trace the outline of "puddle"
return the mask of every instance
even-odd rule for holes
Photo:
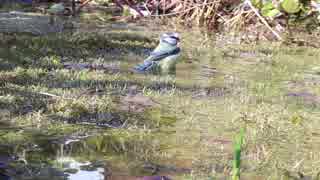
[[[108,135],[98,134],[93,136],[72,136],[64,138],[58,138],[62,140],[47,139],[44,144],[34,145],[31,147],[37,147],[27,150],[17,145],[7,149],[10,153],[5,156],[0,152],[0,176],[21,180],[54,178],[68,180],[106,180],[106,176],[115,178],[128,179],[158,180],[162,176],[166,179],[170,179],[168,175],[188,173],[192,170],[185,168],[181,168],[169,165],[159,165],[142,161],[135,158],[139,152],[138,147],[145,145],[136,143],[136,137],[128,138],[118,135]],[[15,149],[16,156],[8,155],[12,153],[10,149]]]
[[[62,31],[64,27],[61,21],[61,20],[54,25],[50,25],[49,22],[49,16],[45,16],[31,13],[28,13],[16,11],[11,11],[13,12],[5,13],[0,13],[0,32],[4,32],[6,33],[10,32],[25,33],[30,33],[36,35],[45,35],[51,33],[61,32]]]
[[[68,180],[104,180],[104,168],[102,167],[94,167],[94,165],[90,162],[89,161],[81,162],[76,161],[74,158],[70,157],[62,157],[56,159],[56,163],[63,167],[63,171],[68,175]]]

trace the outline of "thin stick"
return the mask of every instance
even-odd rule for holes
[[[151,16],[151,12],[147,6],[147,4],[145,2],[143,5],[146,9],[149,15],[150,14]]]
[[[59,97],[60,99],[60,96],[48,93],[44,92],[38,92],[39,94],[48,96],[53,97]]]
[[[39,94],[51,97],[60,98],[67,99],[71,99],[72,101],[72,98],[67,98],[53,94],[45,92],[38,92],[38,94]]]
[[[293,168],[293,170],[299,167],[304,160],[305,159],[301,159],[300,161],[296,163],[296,164]]]
[[[264,18],[263,18],[252,4],[250,0],[245,0],[245,4],[246,2],[254,12],[263,23],[276,37],[277,39],[281,41],[282,39],[282,38],[277,32],[273,30]]]
[[[75,13],[81,12],[79,11],[85,6],[93,0],[84,0],[86,1],[82,2],[78,9],[77,9]]]

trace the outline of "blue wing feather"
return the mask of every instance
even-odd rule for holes
[[[180,52],[180,48],[174,45],[174,46],[169,44],[165,42],[160,42],[160,44],[152,51],[147,59],[145,59],[143,63],[138,65],[134,67],[134,70],[138,72],[144,72],[149,70],[150,69],[160,61],[165,58],[169,56],[177,54]]]

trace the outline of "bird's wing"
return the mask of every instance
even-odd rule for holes
[[[166,43],[161,43],[151,52],[150,56],[144,61],[158,61],[162,59],[171,55],[176,54],[180,52],[180,48],[179,47],[170,45]]]
[[[173,46],[169,44],[163,42],[159,42],[161,43],[153,50],[148,58],[144,60],[144,62],[140,64],[136,65],[134,69],[139,72],[143,72],[147,71],[153,67],[161,60],[169,56],[177,54],[180,52],[180,48],[176,46]]]

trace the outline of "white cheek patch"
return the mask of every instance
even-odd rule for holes
[[[162,39],[162,41],[174,46],[177,45],[178,42],[177,39],[169,37]]]

